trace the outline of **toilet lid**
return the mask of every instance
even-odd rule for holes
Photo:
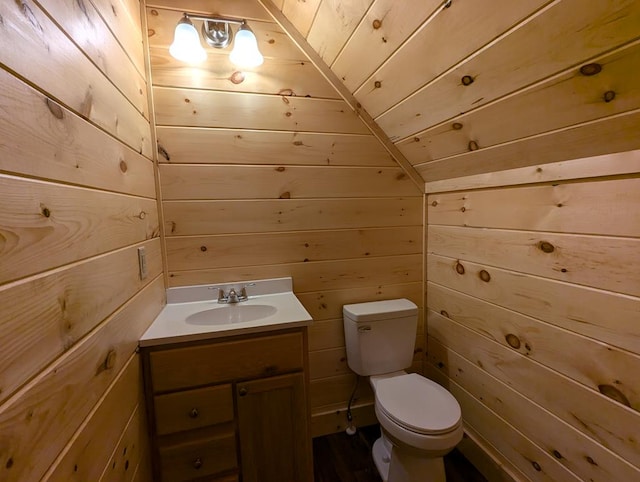
[[[454,397],[444,388],[436,383],[417,374],[407,374],[379,380],[376,385],[376,400],[379,408],[391,419],[399,425],[415,432],[426,434],[438,434],[450,432],[460,424],[461,414],[460,406]]]

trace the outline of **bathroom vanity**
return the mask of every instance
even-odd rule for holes
[[[313,480],[307,396],[308,384],[307,327],[311,320],[292,292],[276,293],[273,287],[260,286],[256,281],[255,294],[242,304],[221,305],[211,299],[170,302],[140,341],[149,422],[152,441],[154,480],[168,482],[196,480],[257,482]],[[194,292],[184,291],[177,299],[188,299]],[[193,287],[210,296],[210,287]],[[200,313],[210,311],[212,323],[206,324],[207,316]]]

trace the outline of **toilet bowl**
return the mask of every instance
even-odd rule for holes
[[[443,456],[454,448],[463,436],[460,406],[454,397],[443,387],[421,375],[404,371],[411,363],[417,325],[417,306],[410,301],[402,299],[347,305],[343,308],[345,335],[347,350],[347,360],[351,369],[360,375],[368,376],[375,395],[375,413],[381,428],[381,437],[373,444],[373,460],[384,482],[445,482]]]
[[[404,444],[417,450],[426,452],[432,456],[442,456],[449,452],[462,438],[461,410],[455,398],[442,386],[418,374],[399,373],[394,376],[374,377],[370,379],[375,395],[375,412],[379,422],[392,441]]]
[[[445,389],[436,383],[420,375],[401,372],[391,376],[371,377],[370,381],[375,393],[375,413],[381,427],[382,437],[374,443],[373,457],[377,468],[384,482],[445,482],[444,467],[442,457],[452,450],[462,438],[463,432],[460,407],[454,397]]]

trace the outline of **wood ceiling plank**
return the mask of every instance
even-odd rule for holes
[[[1,63],[56,99],[147,157],[151,157],[152,149],[149,123],[144,117],[110,81],[73,43],[43,11],[32,3],[0,2],[0,16],[5,20],[2,24],[3,44]]]
[[[355,92],[356,97],[373,117],[378,116],[404,99],[465,58],[508,30],[551,0],[529,0],[516,2],[509,0],[477,0],[472,2],[454,1],[451,7],[443,10],[421,26],[415,36],[410,39]]]
[[[640,109],[621,114],[527,138],[493,147],[470,152],[449,158],[416,166],[417,170],[428,182],[541,164],[602,154],[627,151],[640,148],[640,138],[638,134],[640,127]]]
[[[538,84],[463,115],[457,116],[446,123],[419,133],[413,137],[397,144],[407,158],[421,163],[462,154],[470,151],[505,143],[640,108],[640,83],[637,77],[628,72],[640,72],[640,40],[607,55],[588,61],[599,64],[603,70],[598,74],[591,76],[582,75],[577,67]],[[607,92],[615,96],[611,101],[604,97]]]
[[[92,4],[83,2],[79,0],[42,0],[41,5],[75,43],[145,117],[149,118],[149,112],[147,92],[147,84],[143,74],[144,70],[138,71],[135,64],[131,62],[128,53],[140,47],[136,44],[132,45],[125,44],[121,45],[113,35]]]
[[[507,186],[596,177],[615,176],[640,173],[640,150],[628,151],[540,165],[524,167],[430,182],[426,184],[427,193],[454,191],[502,186]]]
[[[125,48],[129,56],[140,74],[145,75],[145,65],[143,39],[141,28],[141,10],[140,3],[136,0],[90,0],[106,23],[109,27],[115,37]]]
[[[309,43],[326,63],[327,65],[331,65],[360,22],[373,0],[323,0],[320,5],[314,21],[307,38]]]
[[[582,0],[565,0],[543,9],[508,34],[454,68],[427,86],[395,106],[376,120],[392,140],[401,140],[464,112],[475,109],[509,93],[516,91],[549,76],[569,68],[586,59],[592,58],[638,37],[638,26],[640,22],[640,2],[629,0],[610,0],[592,3],[586,9]],[[469,75],[474,81],[469,85],[463,85],[461,78]]]
[[[334,72],[344,83],[350,92],[354,92],[424,21],[438,9],[442,8],[442,0],[412,0],[399,2],[392,0],[376,0],[371,7],[331,67]]]
[[[288,34],[295,43],[309,58],[318,69],[336,89],[345,101],[356,113],[370,132],[379,140],[382,145],[393,157],[415,184],[421,192],[424,192],[424,181],[411,165],[408,161],[366,111],[332,70],[326,64],[282,13],[274,5],[270,0],[258,0],[270,13],[282,28],[286,30]]]
[[[305,0],[301,2],[300,0],[284,0],[281,10],[283,13],[292,23],[301,34],[306,37],[312,24],[319,6],[321,0]]]

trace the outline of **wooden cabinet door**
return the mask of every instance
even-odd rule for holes
[[[246,482],[307,482],[312,479],[310,447],[304,377],[303,373],[292,374],[238,383],[236,387],[242,480]]]

